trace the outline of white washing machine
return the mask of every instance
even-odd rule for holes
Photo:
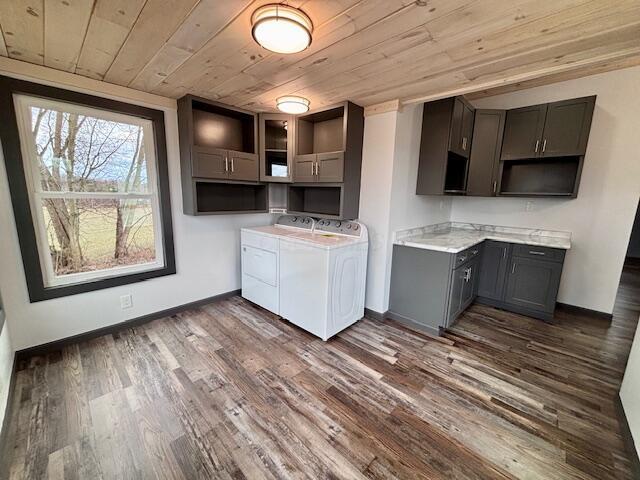
[[[279,218],[278,222],[272,226],[242,229],[242,293],[243,297],[281,316],[292,323],[325,340],[364,317],[364,301],[368,244],[367,228],[357,221],[315,220],[308,217],[287,215]]]

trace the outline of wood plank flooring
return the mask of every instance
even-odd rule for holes
[[[612,323],[560,312],[557,326],[483,306],[473,306],[444,337],[436,339],[410,331],[394,322],[365,319],[326,343],[237,297],[72,346],[44,357],[34,357],[22,363],[17,376],[9,434],[2,456],[10,479],[176,479],[273,479],[444,478],[467,479],[631,479],[630,463],[625,454],[614,406],[640,308],[640,269],[625,269]]]

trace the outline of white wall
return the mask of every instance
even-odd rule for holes
[[[385,295],[388,299],[387,287],[389,274],[388,268],[389,230],[392,179],[397,112],[387,112],[382,114],[365,117],[364,131],[359,214],[359,220],[367,226],[370,238],[367,271],[367,282],[365,300],[366,307],[377,312],[386,312]]]
[[[365,307],[378,312],[384,312],[388,309],[393,237],[395,230],[422,226],[449,220],[452,199],[415,195],[422,120],[422,105],[405,107],[401,112],[388,112],[366,117],[363,151],[362,183],[360,205],[360,219],[369,227],[370,239]]]
[[[474,101],[475,106],[482,108],[511,108],[597,94],[596,104],[578,198],[573,200],[535,199],[532,211],[525,211],[526,199],[486,198],[454,198],[451,216],[452,221],[464,221],[502,225],[567,230],[572,232],[572,248],[567,254],[558,301],[608,313],[612,312],[616,293],[640,193],[640,149],[638,142],[640,127],[640,66]]]
[[[274,220],[269,214],[201,217],[186,216],[182,213],[177,122],[175,101],[44,68],[31,66],[29,71],[35,71],[43,83],[60,84],[67,88],[101,95],[164,110],[165,116],[177,274],[129,285],[35,303],[29,302],[9,193],[4,161],[0,159],[0,249],[3,253],[0,271],[0,284],[14,347],[17,350],[59,339],[240,288],[239,229],[244,226],[270,224]],[[121,311],[119,297],[127,292],[133,294],[133,308]],[[14,76],[15,72],[2,71],[2,63],[0,72]]]
[[[11,342],[9,330],[9,326],[6,322],[0,333],[0,426],[2,425],[6,411],[11,375],[13,367],[14,353]]]
[[[640,327],[635,331],[635,335],[620,392],[621,399],[638,454],[640,455]]]

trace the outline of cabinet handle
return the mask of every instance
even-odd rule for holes
[[[234,158],[232,157],[230,161],[231,163],[231,173],[234,173]]]
[[[515,261],[512,266],[512,274],[515,274],[516,266]]]
[[[478,252],[478,250],[473,250],[472,253],[474,255],[476,255]]]
[[[317,161],[315,164],[315,175],[318,176],[319,176],[319,164]]]
[[[542,153],[544,153],[546,149],[547,141],[546,137],[543,142],[542,151]]]
[[[540,141],[538,140],[536,140],[535,149],[535,151],[533,152],[537,153],[539,148]]]
[[[467,142],[467,138],[465,137],[463,137],[462,142],[462,149],[466,151]]]
[[[505,248],[503,248],[503,259],[507,258],[506,257],[506,253],[507,249]]]
[[[229,157],[225,156],[224,161],[225,168],[225,172],[228,172],[228,158]]]
[[[465,261],[467,257],[465,255],[464,257],[460,257],[458,260],[461,262],[464,262]]]
[[[497,181],[494,181],[493,184],[493,192],[495,195],[497,188]]]
[[[534,255],[545,256],[546,254],[545,252],[537,251],[530,251],[527,253]]]

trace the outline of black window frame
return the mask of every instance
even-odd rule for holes
[[[93,95],[4,76],[0,76],[0,139],[8,180],[15,221],[30,301],[35,302],[47,300],[135,283],[176,273],[165,128],[163,111]],[[14,101],[14,96],[18,94],[65,102],[88,107],[137,117],[151,121],[153,125],[156,166],[163,250],[165,263],[163,267],[145,271],[57,286],[45,287],[41,265],[35,228],[31,208]]]

